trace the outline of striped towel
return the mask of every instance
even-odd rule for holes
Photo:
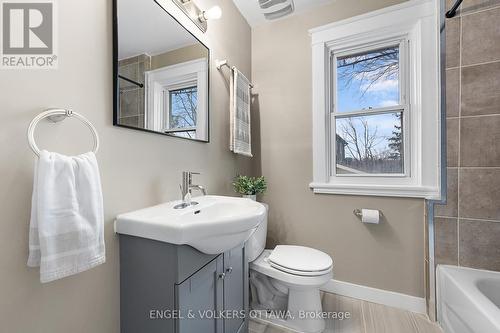
[[[251,127],[250,104],[251,99],[250,88],[250,82],[236,67],[232,67],[232,72],[230,88],[230,150],[237,154],[252,157],[251,140]]]

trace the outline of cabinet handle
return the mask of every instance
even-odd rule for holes
[[[223,280],[224,279],[225,279],[226,274],[224,273],[220,273],[218,276],[218,278]]]
[[[230,267],[226,269],[226,273],[231,274],[233,270],[233,267]]]

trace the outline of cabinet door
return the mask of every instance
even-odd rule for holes
[[[219,256],[179,285],[176,285],[177,308],[183,318],[177,320],[177,333],[223,333],[223,326],[220,314],[222,310],[223,290],[223,257]],[[194,318],[188,316],[191,313]]]
[[[247,321],[246,321],[244,316],[247,308],[248,284],[247,283],[247,271],[248,263],[246,262],[246,258],[244,246],[240,246],[224,253],[224,270],[225,274],[224,285],[224,309],[226,313],[228,313],[224,321],[224,333],[232,333],[243,332]]]

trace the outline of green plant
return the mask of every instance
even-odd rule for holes
[[[259,177],[253,177],[238,175],[234,180],[233,185],[236,192],[245,195],[254,195],[264,193],[267,189],[267,184],[265,179],[263,176]]]

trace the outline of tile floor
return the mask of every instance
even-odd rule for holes
[[[323,311],[350,312],[350,318],[342,320],[328,319],[325,333],[443,333],[438,325],[428,320],[426,316],[386,306],[332,294],[323,293]],[[250,320],[249,333],[289,333],[296,332],[291,330],[259,320]]]

